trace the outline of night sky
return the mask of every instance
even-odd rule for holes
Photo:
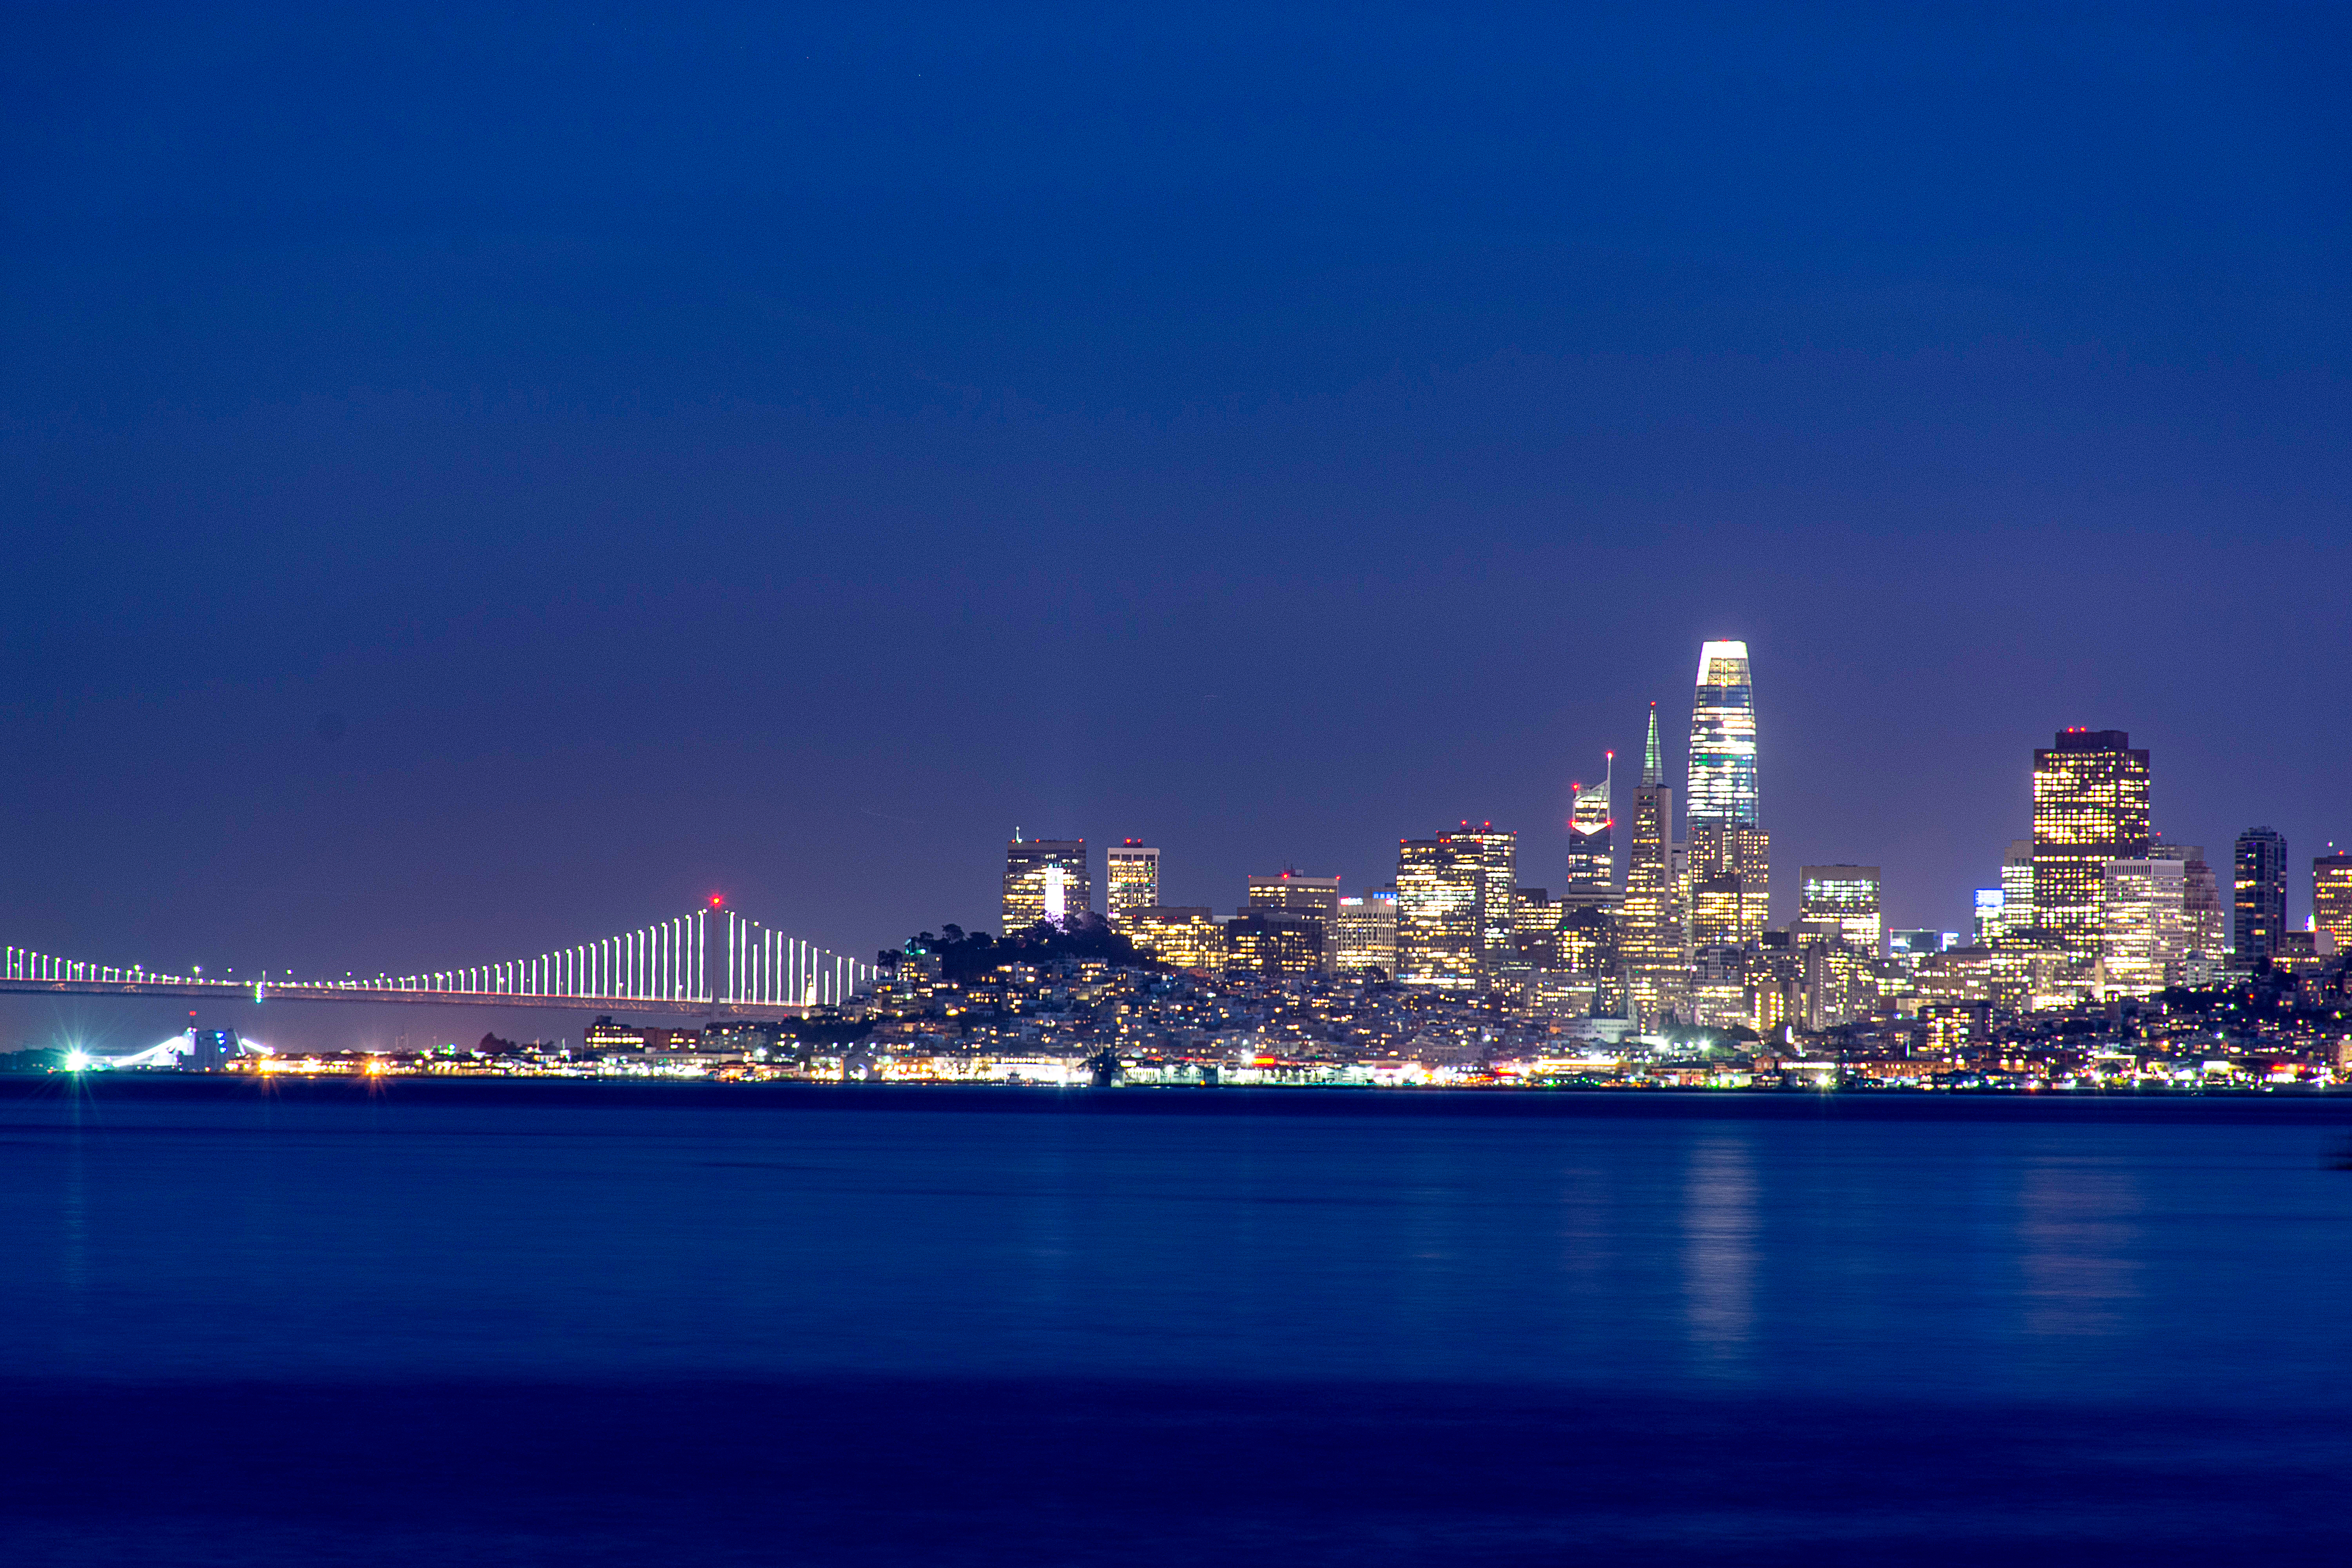
[[[1559,884],[1570,783],[1634,754],[1654,698],[1679,766],[1699,642],[1744,637],[1754,658],[1779,919],[1804,861],[1883,863],[1890,922],[1957,928],[2029,817],[2029,753],[2063,724],[2124,729],[2152,752],[2158,827],[2216,853],[2256,822],[2286,833],[2300,925],[2313,853],[2347,840],[2352,102],[2341,10],[1875,17],[1864,11],[1626,15],[1171,7],[1155,16],[698,11],[696,17],[454,10],[12,10],[0,28],[1,941],[111,962],[363,973],[535,952],[688,909],[714,891],[778,927],[856,952],[948,921],[992,929],[1010,832],[1161,845],[1168,900],[1232,907],[1253,869],[1391,879],[1395,840],[1467,818],[1521,828],[1523,881]],[[0,1007],[0,1049],[46,1026],[44,1001]],[[85,1016],[135,1036],[147,1016],[99,1002]]]

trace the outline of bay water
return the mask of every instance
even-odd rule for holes
[[[0,1081],[0,1560],[15,1563],[1832,1562],[2346,1560],[2343,1496],[2352,1456],[2352,1104],[2319,1098],[1083,1090],[476,1081],[288,1082],[100,1075]]]

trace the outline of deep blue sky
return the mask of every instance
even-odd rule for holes
[[[2256,821],[2288,834],[2301,918],[2312,851],[2352,834],[2345,721],[2351,582],[2347,26],[2338,10],[1874,16],[1856,10],[1612,14],[1171,8],[1157,17],[624,12],[121,11],[14,9],[0,39],[0,612],[5,940],[100,957],[338,971],[536,951],[684,908],[714,889],[781,925],[857,951],[947,920],[993,927],[1002,842],[1013,828],[1161,844],[1171,900],[1233,904],[1252,868],[1391,876],[1394,839],[1466,816],[1521,826],[1527,881],[1559,881],[1568,781],[1635,749],[1653,697],[1680,747],[1699,641],[1748,637],[1759,677],[1764,808],[1785,903],[1804,860],[1883,862],[1893,921],[1956,926],[2027,818],[2029,751],[2063,723],[2125,728],[2153,751],[2158,826],[2215,847]]]

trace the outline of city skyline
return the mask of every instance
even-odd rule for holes
[[[1719,761],[1725,754],[1722,729],[1708,730],[1711,704],[1720,705],[1720,695],[1711,697],[1707,678],[1719,660],[1738,660],[1738,686],[1747,687],[1748,653],[1745,644],[1736,639],[1706,640],[1700,654],[1698,697],[1687,731],[1687,762],[1679,780],[1665,764],[1666,758],[1685,756],[1685,751],[1664,739],[1655,703],[1646,710],[1643,778],[1657,777],[1673,798],[1668,831],[1673,847],[1679,853],[1686,848],[1689,834],[1711,820],[1751,826],[1760,820],[1755,780],[1759,752],[1752,700],[1743,694],[1736,703],[1742,715],[1734,767],[1723,768]],[[1032,856],[1042,873],[1023,881],[1010,867],[1003,868],[1003,903],[996,912],[996,925],[1013,930],[1045,913],[1055,893],[1066,913],[1083,909],[1108,913],[1107,896],[1097,897],[1093,889],[1115,885],[1111,858],[1123,855],[1149,866],[1149,884],[1157,903],[1180,908],[1195,907],[1211,911],[1215,921],[1250,912],[1254,900],[1237,894],[1234,889],[1192,889],[1209,895],[1199,900],[1183,897],[1187,884],[1185,867],[1213,863],[1219,854],[1213,844],[1199,856],[1182,850],[1171,858],[1179,870],[1172,893],[1161,882],[1161,850],[1129,837],[1121,845],[1074,835],[1065,839],[1046,839],[1033,834],[1012,841],[1016,853]],[[1549,886],[1559,894],[1572,889],[1577,850],[1572,821],[1577,791],[1572,782],[1566,789],[1570,809],[1553,834],[1512,829],[1496,831],[1514,840],[1515,868],[1498,875],[1523,885]],[[2318,857],[2305,856],[2298,861],[2290,851],[2271,862],[2271,874],[2276,878],[2272,895],[2284,909],[2302,905],[2305,913],[2285,917],[2285,930],[2305,931],[2315,918],[2315,868],[2306,862],[2334,855],[2332,841],[2323,841]],[[2058,733],[2059,751],[2038,747],[2032,753],[2037,760],[2061,754],[2076,740],[2093,746],[2122,744],[2123,732],[2096,731],[2074,724]],[[1616,897],[1623,900],[1633,852],[1627,817],[1620,817],[1604,836],[1613,838]],[[1395,868],[1388,876],[1334,869],[1334,883],[1360,895],[1378,888],[1394,886]],[[1706,782],[1711,772],[1715,778],[1706,784],[1714,798],[1695,820],[1684,782],[1695,776]],[[1970,910],[1970,918],[1929,927],[1950,934],[1964,942],[1972,941],[1978,907]],[[1802,897],[1789,897],[1785,908],[1777,901],[1765,923],[1777,926],[1801,913]],[[2176,843],[2152,824],[2152,813],[2143,810],[2140,845]],[[2221,895],[2226,942],[2241,920],[2226,886]],[[2279,837],[2265,826],[2219,837],[2236,845],[2242,858],[2247,837]],[[1883,930],[1892,931],[1907,924],[1885,910],[1885,889],[1877,881],[1883,910],[1874,917]],[[1069,868],[1067,885],[1047,891],[1043,867]],[[1986,857],[1995,876],[1979,879],[1979,886],[2000,886],[2008,879],[1998,854]],[[1700,878],[1693,868],[1680,893],[1670,892],[1671,897],[1697,899]],[[2138,762],[2141,798],[2145,799],[2148,783],[2146,748],[2133,752]],[[1674,959],[1659,958],[1662,963],[1685,964],[1705,941],[1686,942],[1685,950]],[[1019,919],[1006,920],[1017,880],[1024,886]],[[1924,898],[1913,889],[1910,907],[1931,901],[1957,904],[1958,897]],[[1692,909],[1675,906],[1687,933],[1692,924]],[[1614,747],[1604,748],[1604,778],[1613,767]],[[969,929],[992,929],[985,917],[969,920]],[[1493,952],[1494,931],[1482,935],[1481,947]],[[1804,876],[1817,868],[1807,866],[1794,875],[1801,891]],[[1555,898],[1555,916],[1573,901]],[[1687,996],[1671,1005],[1676,1011],[1689,1006]],[[1983,893],[1970,888],[1964,896],[1981,900]],[[938,925],[937,919],[908,922],[917,925]],[[860,950],[847,943],[835,943],[849,952]],[[2105,865],[2103,858],[2094,855],[2090,866]],[[1465,820],[1460,831],[1476,833]],[[110,962],[119,955],[107,953],[99,962]],[[1253,873],[1244,879],[1253,885],[1259,879]],[[247,973],[267,965],[248,965]],[[2109,848],[2134,848],[2121,843]]]
[[[566,23],[561,70],[529,67],[546,35],[480,21],[448,58],[269,27],[260,53],[211,13],[130,38],[63,15],[23,37],[10,173],[0,472],[25,543],[0,585],[9,638],[0,932],[56,952],[324,973],[546,947],[724,894],[788,929],[864,952],[939,921],[992,922],[998,845],[1014,826],[1165,846],[1171,899],[1225,903],[1244,874],[1288,862],[1378,883],[1392,839],[1464,818],[1513,825],[1548,886],[1569,792],[1615,750],[1630,799],[1643,703],[1657,700],[1668,753],[1686,755],[1691,650],[1715,637],[1757,650],[1775,913],[1805,863],[1882,864],[1889,925],[1959,930],[2031,809],[2017,755],[2069,724],[2126,730],[2158,755],[2157,826],[2213,856],[2266,823],[2305,857],[2339,839],[2343,745],[2325,722],[2347,655],[2344,271],[2336,83],[2242,17],[2106,17],[2045,48],[1918,16],[1885,27],[1524,18],[1508,48],[1484,24],[1424,17],[1372,39],[1265,23],[1223,47],[1181,44],[1181,95],[1099,26],[938,32],[878,19],[803,27],[749,13],[712,33],[650,19],[640,40]],[[2179,632],[2131,637],[2080,606],[2130,582],[2180,595]],[[1312,680],[1235,663],[1307,616],[1345,641]],[[2224,650],[2242,626],[2276,635],[2258,684]],[[1735,138],[1696,132],[1727,81],[1746,106]],[[437,110],[391,86],[404,69],[436,80]],[[1200,96],[1255,108],[1202,130]]]
[[[2312,917],[2303,933],[2285,927],[2289,846],[2267,826],[2237,836],[2228,905],[2204,846],[2164,837],[2155,826],[2152,754],[2123,731],[2069,724],[2031,752],[2032,830],[2002,849],[1994,885],[1971,890],[1968,926],[1889,930],[1882,866],[1849,861],[1802,865],[1797,910],[1784,926],[1755,894],[1769,853],[1758,786],[1761,746],[1749,647],[1738,639],[1709,639],[1700,650],[1685,770],[1682,838],[1655,702],[1649,704],[1622,878],[1596,852],[1612,837],[1611,750],[1601,787],[1574,784],[1557,894],[1540,860],[1523,859],[1518,831],[1485,821],[1397,842],[1392,946],[1375,950],[1360,916],[1341,944],[1339,876],[1251,875],[1247,900],[1217,935],[1211,908],[1142,910],[1111,922],[1146,952],[1206,975],[1293,976],[1373,968],[1416,990],[1486,999],[1517,1016],[1574,1029],[1696,1026],[1761,1034],[1788,1026],[1820,1031],[1874,1019],[1916,1019],[1938,1049],[1981,1048],[1996,1021],[2063,1013],[2080,1005],[2136,1002],[2265,971],[2331,973],[2352,920],[2352,858],[2329,853],[2311,860]],[[1279,953],[1265,923],[1276,911],[1293,925]],[[1008,849],[1008,889],[1028,848],[1016,838]]]
[[[1760,747],[1745,641],[1709,638],[1701,647],[1696,702],[1682,752],[1664,739],[1656,703],[1648,704],[1642,747],[1642,784],[1658,784],[1675,795],[1664,835],[1674,849],[1685,851],[1707,825],[1760,828]],[[1631,858],[1628,818],[1615,814],[1610,786],[1616,747],[1602,747],[1603,783],[1589,785],[1571,779],[1565,788],[1570,808],[1551,834],[1541,826],[1496,829],[1516,836],[1517,882],[1550,888],[1556,896],[1575,889],[1591,853],[1578,828],[1611,847],[1610,874],[1616,896],[1622,899]],[[2021,886],[2006,861],[2020,846],[2032,850],[2038,808],[2034,805],[2049,769],[2072,764],[2077,753],[2094,763],[2126,746],[2129,731],[2073,723],[2058,730],[2053,746],[2034,746],[2026,771],[2026,832],[1983,856],[1985,873],[1966,888],[1928,894],[1912,888],[1906,909],[1942,903],[1956,910],[1956,918],[1924,927],[1885,911],[1875,917],[1883,930],[1934,929],[1967,941],[1974,939],[1984,889],[2008,888],[2014,907]],[[2125,752],[2135,780],[2128,825],[2088,844],[2072,868],[2040,873],[2044,886],[2054,889],[2064,877],[2071,904],[2095,911],[2095,896],[2084,889],[2103,878],[2105,862],[2189,844],[2188,836],[2163,832],[2153,805],[2147,747]],[[2297,904],[2299,866],[2302,916],[2280,915],[2286,930],[2311,930],[2318,916],[2316,867],[2299,864],[2283,845],[2272,869],[2282,910]],[[1781,923],[1800,913],[1808,867],[1785,868],[1763,924]],[[1372,872],[1323,867],[1359,893],[1394,883]],[[2052,907],[2048,894],[2037,895],[2030,854],[2024,864],[2024,906]],[[2063,920],[2049,929],[2069,934],[2095,930],[2095,913]],[[2249,835],[2278,837],[2265,825],[2221,837],[2236,844]],[[1208,899],[1206,907],[1240,908],[1246,900],[1237,895]],[[1884,911],[1886,886],[1870,865],[1878,907]],[[1736,678],[1710,685],[1710,672],[1737,667]],[[1668,756],[1687,757],[1680,780],[1666,766]],[[1702,880],[1703,869],[1694,858],[1687,874],[1693,890]],[[1160,891],[1160,850],[1152,849],[1152,887]],[[2307,861],[2337,855],[2332,837]],[[2053,806],[2038,807],[2047,832]],[[2225,893],[2223,920],[2235,921]],[[1738,694],[1727,701],[1720,694],[1728,685]],[[2235,946],[2233,924],[2223,938]],[[1168,897],[1164,903],[1201,902]],[[1601,808],[1579,812],[1580,802]],[[1857,865],[1845,859],[1822,865]]]
[[[1719,906],[1740,879],[1707,858],[1756,853],[1707,833],[1759,827],[1754,776],[1759,751],[1747,646],[1717,639],[1702,650],[1686,774],[1705,805],[1684,818],[1696,848],[1674,837],[1675,800],[1655,702],[1649,705],[1622,885],[1589,858],[1603,830],[1595,792],[1571,785],[1580,812],[1568,823],[1562,897],[1529,880],[1517,830],[1465,820],[1426,839],[1399,839],[1393,884],[1344,895],[1341,877],[1297,870],[1253,872],[1230,921],[1211,905],[1178,906],[1162,892],[1160,848],[1131,837],[1102,848],[1104,904],[1095,904],[1094,856],[1087,837],[1014,835],[1005,844],[999,921],[1007,933],[1059,926],[1075,936],[1108,922],[1147,953],[1204,978],[1339,977],[1379,970],[1402,984],[1582,1031],[1605,1020],[1647,1034],[1675,1026],[1763,1032],[1914,1019],[1939,1051],[1981,1047],[1992,1021],[2206,985],[2263,969],[2336,973],[2352,917],[2352,856],[2312,857],[2309,934],[2284,926],[2291,847],[2274,828],[2256,826],[2235,838],[2227,905],[2204,847],[2165,837],[2154,827],[2152,754],[2124,731],[2069,725],[2031,753],[2032,834],[2003,850],[1997,886],[1972,893],[1973,930],[1888,930],[1881,866],[1847,861],[1803,865],[1795,918],[1745,926]],[[473,1005],[656,1003],[759,1008],[847,1005],[899,962],[887,950],[872,966],[746,919],[714,894],[707,907],[635,932],[457,971],[405,975],[196,977],[10,947],[1,975],[90,994],[173,996],[236,1007],[236,992],[358,1005],[407,997]]]
[[[2352,9],[1712,7],[324,7],[236,0],[217,6],[0,8],[0,1132],[11,1174],[0,1281],[35,1331],[13,1390],[0,1562],[608,1562],[1404,1563],[2286,1560],[2339,1551],[2328,1278],[2352,1184],[2352,770],[2339,673],[2352,663]]]

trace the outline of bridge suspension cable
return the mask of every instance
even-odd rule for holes
[[[825,951],[768,928],[758,921],[730,910],[725,911],[725,965],[721,981],[726,993],[717,999],[738,1005],[840,1005],[876,977],[876,966]]]
[[[708,1002],[732,1005],[839,1005],[873,983],[877,968],[795,938],[730,910],[699,910],[629,931],[527,959],[389,979],[394,988],[605,1001]]]
[[[0,978],[12,980],[132,984],[142,982],[163,984],[195,984],[199,977],[164,974],[137,966],[114,966],[68,959],[25,948],[8,947],[0,960]]]
[[[0,952],[0,982],[96,990],[251,993],[256,1001],[273,994],[319,998],[487,1001],[506,997],[590,1006],[646,1004],[798,1006],[841,1005],[877,978],[876,967],[785,934],[730,910],[698,910],[631,931],[530,956],[404,974],[315,981],[287,977],[238,980],[97,964],[12,946]]]

